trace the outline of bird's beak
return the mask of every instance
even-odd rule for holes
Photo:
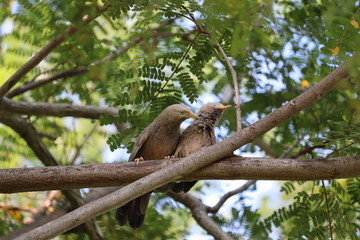
[[[222,111],[226,110],[226,109],[231,107],[233,105],[225,105],[227,106],[222,105],[222,106],[218,108],[222,110]]]
[[[189,112],[188,117],[188,118],[192,118],[197,119],[199,118],[199,116],[192,112]]]

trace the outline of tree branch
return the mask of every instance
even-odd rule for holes
[[[7,115],[0,115],[0,122],[2,122],[10,127],[20,135],[24,139],[35,154],[42,162],[45,166],[55,166],[59,165],[57,161],[49,151],[42,141],[41,137],[37,135],[37,131],[32,124],[19,116],[17,115],[9,114]],[[102,234],[100,230],[95,221],[95,220],[84,222],[84,226],[88,235],[91,240],[102,239]],[[72,190],[62,190],[63,193],[74,208],[78,208],[84,204],[83,200],[80,195],[76,192]]]
[[[58,79],[63,78],[75,76],[88,72],[88,68],[83,66],[84,67],[72,68],[74,69],[64,70],[47,76],[39,80],[35,81],[27,82],[20,86],[14,89],[6,94],[5,97],[10,98],[12,98],[25,92],[34,89]]]
[[[229,155],[238,148],[252,141],[257,137],[267,132],[279,124],[289,119],[294,115],[319,99],[336,85],[340,81],[349,75],[348,71],[343,67],[338,67],[318,83],[270,114],[246,128],[240,130],[231,136],[221,142],[194,153],[173,164],[140,179],[102,198],[76,209],[69,213],[22,236],[16,239],[48,239],[56,236],[111,209],[118,207],[143,194],[159,187],[171,181],[176,181],[182,176],[186,175]]]
[[[62,34],[57,36],[53,39],[42,49],[37,53],[27,62],[14,73],[0,88],[0,98],[2,98],[17,82],[31,70],[41,62],[48,54],[65,40],[66,36],[65,34]],[[69,31],[68,30],[67,35],[71,35],[77,31]]]
[[[125,185],[164,168],[173,166],[184,161],[181,159],[175,159],[165,160],[142,161],[138,166],[134,162],[89,164],[73,166],[40,167],[32,168],[22,168],[0,169],[0,193],[11,193],[29,191],[39,191],[59,189],[73,189],[89,187],[99,187]],[[229,157],[211,164],[203,168],[177,179],[177,181],[183,181],[204,180],[208,179],[217,180],[237,180],[241,179],[264,180],[314,180],[343,178],[360,177],[360,156],[353,156],[351,157],[343,157],[324,159],[281,159],[257,158]]]
[[[232,191],[228,192],[222,196],[216,205],[212,207],[207,207],[206,211],[209,213],[217,213],[224,203],[231,197],[235,195],[245,191],[257,181],[255,180],[250,180],[238,188]]]
[[[231,240],[230,236],[225,233],[207,214],[206,210],[207,206],[202,203],[201,201],[190,194],[184,193],[180,193],[168,192],[167,194],[175,200],[181,203],[190,209],[193,217],[200,226],[216,239],[221,240]]]
[[[34,229],[60,217],[64,215],[73,209],[70,204],[66,204],[66,205],[59,209],[56,209],[53,213],[46,215],[37,216],[32,223],[26,225],[19,229],[15,230],[10,234],[5,236],[0,236],[0,240],[12,240],[21,235]],[[118,189],[117,187],[108,187],[106,188],[99,188],[95,189],[88,194],[85,198],[84,201],[87,203],[93,201],[110,193]],[[80,231],[84,232],[84,228],[82,226],[78,226],[79,230]]]
[[[241,123],[241,111],[240,106],[241,104],[239,94],[239,89],[237,75],[229,59],[218,41],[215,41],[215,45],[218,50],[223,57],[225,61],[226,65],[227,65],[232,77],[234,89],[235,97],[235,101],[236,105],[235,106],[236,114],[237,126],[237,130],[239,130],[242,128]]]
[[[62,78],[70,77],[80,75],[88,72],[91,67],[97,66],[105,62],[114,60],[122,54],[126,52],[133,47],[145,39],[144,35],[148,36],[150,31],[151,32],[150,36],[155,38],[156,37],[173,37],[173,34],[158,32],[157,31],[170,24],[174,21],[170,20],[159,25],[158,27],[151,29],[144,34],[136,38],[131,41],[125,46],[119,49],[114,53],[107,56],[86,66],[79,67],[67,70],[64,70],[54,74],[50,75],[39,80],[38,81],[28,82],[8,93],[5,96],[9,98],[13,98],[13,97],[21,94],[27,91],[34,89],[43,85]]]
[[[33,103],[18,101],[11,100],[7,98],[3,98],[0,102],[0,111],[5,111],[13,113],[23,114],[31,116],[31,115],[42,116],[52,116],[63,117],[67,116],[87,118],[94,119],[99,119],[100,115],[107,114],[114,117],[118,117],[118,109],[113,107],[106,107],[86,106],[82,106],[70,104],[60,103]],[[9,115],[7,114],[0,114],[3,115]]]

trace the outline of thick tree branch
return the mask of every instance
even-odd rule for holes
[[[321,81],[281,107],[248,127],[238,131],[233,135],[219,143],[190,155],[175,163],[136,181],[106,196],[72,211],[64,216],[57,219],[17,238],[18,239],[47,239],[58,235],[107,211],[122,205],[135,198],[143,194],[159,187],[169,182],[178,180],[181,176],[186,175],[229,155],[238,148],[252,141],[257,137],[267,132],[276,126],[289,119],[294,115],[319,99],[336,85],[340,81],[349,75],[348,71],[343,67],[338,67]]]
[[[191,210],[192,215],[198,224],[217,240],[231,240],[232,238],[223,231],[218,224],[217,224],[208,216],[206,211],[207,207],[207,206],[202,203],[201,201],[190,194],[184,193],[180,193],[168,192],[170,193],[166,193],[175,200],[181,203],[187,207]]]
[[[0,111],[5,111],[13,113],[23,114],[27,115],[46,116],[52,116],[63,117],[67,116],[87,118],[94,119],[98,119],[100,115],[107,114],[114,117],[118,117],[118,109],[113,107],[105,107],[87,106],[83,106],[61,103],[31,103],[20,101],[14,101],[7,98],[3,98],[0,102]],[[0,114],[3,115],[9,115],[7,114]]]
[[[90,164],[74,166],[67,166],[27,168],[0,169],[0,193],[11,193],[29,191],[39,191],[59,189],[72,189],[90,187],[99,187],[124,185],[135,181],[143,177],[167,167],[180,163],[183,159],[173,159],[169,160],[157,160],[141,162],[138,166],[134,162]],[[237,180],[241,179],[264,180],[313,180],[343,178],[360,177],[360,156],[355,157],[344,157],[324,159],[279,159],[231,157],[218,161],[176,180],[188,181],[210,179],[217,180]]]

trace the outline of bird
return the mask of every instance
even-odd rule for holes
[[[164,109],[153,121],[153,122],[144,129],[137,138],[132,152],[130,153],[129,161],[137,161],[137,165],[140,160],[149,160],[162,159],[173,154],[175,151],[180,135],[180,126],[183,121],[189,118],[197,118],[199,117],[187,107],[180,104],[173,104]],[[151,192],[139,197],[118,208],[115,217],[121,226],[128,224],[134,229],[141,227],[143,223],[148,203],[150,198]]]
[[[208,103],[200,108],[198,114],[199,118],[194,120],[182,133],[180,137],[179,142],[175,151],[174,156],[176,158],[182,158],[187,156],[205,147],[211,146],[216,143],[216,138],[214,132],[214,128],[219,121],[223,113],[227,108],[231,107],[231,105],[224,105],[220,103]],[[188,181],[184,182],[172,183],[169,188],[174,192],[187,192],[195,185],[197,181]]]

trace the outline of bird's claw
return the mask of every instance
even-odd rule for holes
[[[136,166],[138,166],[140,161],[144,161],[143,157],[138,158],[134,159],[134,162],[136,162]]]
[[[176,157],[173,155],[168,155],[170,156],[165,156],[164,159],[174,159]]]

